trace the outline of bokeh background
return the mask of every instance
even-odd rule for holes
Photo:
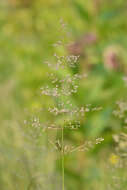
[[[102,137],[106,140],[88,152],[82,152],[69,155],[65,160],[65,189],[70,190],[85,190],[108,189],[107,185],[111,183],[113,190],[112,171],[111,167],[117,162],[117,157],[113,157],[112,154],[116,145],[113,140],[112,135],[123,131],[121,121],[112,114],[116,106],[116,102],[120,100],[126,101],[127,88],[126,85],[127,63],[127,24],[126,20],[127,16],[127,3],[123,0],[95,0],[91,1],[87,0],[1,0],[0,3],[0,127],[0,190],[15,190],[19,189],[24,190],[33,189],[56,190],[61,189],[61,181],[60,160],[55,157],[53,152],[48,152],[47,147],[46,136],[28,139],[30,129],[23,121],[36,115],[45,120],[49,117],[47,112],[43,113],[40,111],[42,107],[48,107],[50,99],[46,98],[44,100],[40,94],[40,88],[45,84],[50,83],[47,76],[48,68],[44,63],[47,60],[51,61],[56,48],[52,45],[59,39],[60,34],[59,30],[60,26],[59,20],[62,18],[67,25],[67,29],[70,35],[69,40],[73,42],[67,50],[68,54],[80,55],[80,66],[78,72],[82,71],[88,74],[87,78],[81,82],[77,95],[73,97],[75,105],[83,105],[90,104],[93,106],[98,106],[104,108],[96,112],[89,112],[83,122],[80,130],[76,133],[71,132],[65,135],[67,140],[75,144],[80,141]],[[39,146],[35,145],[41,137]],[[121,176],[124,171],[119,171]],[[121,187],[126,189],[126,186]]]

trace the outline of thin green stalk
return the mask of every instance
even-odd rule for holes
[[[61,154],[62,158],[62,190],[66,189],[64,187],[64,128],[62,126],[62,156]]]

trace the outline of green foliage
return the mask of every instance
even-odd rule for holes
[[[63,78],[67,73],[73,75],[76,73],[87,73],[88,77],[80,82],[78,94],[72,96],[71,100],[75,106],[91,104],[90,109],[97,107],[103,107],[98,111],[93,111],[86,113],[85,117],[81,122],[81,128],[77,133],[69,132],[65,135],[65,139],[68,143],[73,144],[89,139],[93,139],[103,135],[105,141],[94,149],[87,153],[74,153],[65,158],[65,186],[67,190],[100,189],[107,189],[104,173],[110,173],[105,166],[109,164],[109,158],[113,148],[117,144],[113,144],[112,135],[122,131],[122,121],[112,115],[117,100],[126,100],[127,87],[123,78],[126,74],[127,70],[127,57],[126,53],[127,47],[127,39],[126,35],[127,31],[126,19],[127,15],[125,1],[106,1],[104,0],[100,3],[96,0],[97,5],[90,1],[77,0],[71,1],[37,1],[29,8],[13,6],[4,1],[0,3],[0,78],[0,117],[1,125],[0,148],[0,189],[5,190],[17,190],[17,188],[23,189],[51,189],[55,190],[60,189],[60,163],[53,153],[48,154],[42,148],[45,142],[45,147],[49,146],[45,136],[38,137],[38,131],[34,131],[35,139],[29,140],[27,135],[32,125],[24,125],[24,121],[28,112],[32,119],[36,114],[43,121],[54,120],[54,118],[46,112],[40,112],[41,108],[47,109],[49,104],[53,105],[54,103],[51,99],[46,97],[45,100],[40,96],[41,93],[40,88],[46,84],[50,85],[48,75],[50,71],[45,62],[47,60],[55,62],[52,56],[54,52],[64,53],[68,53],[68,49],[64,50],[53,46],[56,41],[60,39],[59,21],[62,17],[69,26],[67,29],[71,34],[69,41],[76,41],[79,46],[81,46],[83,52],[80,58],[79,66],[75,69],[59,70],[57,73],[58,77]],[[117,69],[111,66],[107,66],[110,56],[109,54],[110,50],[119,62],[119,68]],[[96,38],[95,42],[91,44],[85,41],[82,46],[82,37],[87,33],[95,34]],[[64,118],[59,116],[56,121],[61,124]],[[49,134],[50,138],[54,140],[58,134]],[[126,190],[126,184],[122,187]]]

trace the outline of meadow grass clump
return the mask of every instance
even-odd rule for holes
[[[113,114],[115,116],[115,120],[119,120],[118,121],[120,124],[122,129],[117,131],[114,135],[113,133],[113,141],[112,152],[109,157],[107,167],[107,175],[108,173],[107,182],[107,188],[110,190],[117,190],[126,189],[127,185],[127,179],[126,181],[127,176],[126,172],[127,162],[127,135],[126,128],[127,130],[126,124],[127,118],[126,120],[127,114],[127,105],[126,101],[117,101],[116,104]]]

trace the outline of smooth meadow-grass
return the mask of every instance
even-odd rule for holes
[[[47,79],[46,84],[41,87],[42,103],[42,107],[38,113],[33,113],[32,117],[29,121],[25,120],[26,128],[29,124],[28,132],[35,142],[36,146],[41,148],[41,145],[44,149],[42,150],[46,152],[45,157],[46,161],[43,172],[46,174],[47,178],[51,175],[52,176],[55,174],[59,180],[57,183],[61,184],[60,189],[65,190],[66,188],[65,168],[67,156],[76,152],[81,152],[88,151],[96,145],[101,143],[104,139],[99,137],[95,139],[89,140],[78,140],[77,144],[73,144],[68,138],[67,135],[72,133],[76,135],[77,131],[81,128],[85,118],[88,112],[100,111],[101,107],[93,107],[90,104],[86,105],[77,105],[75,101],[75,97],[78,92],[78,88],[81,80],[85,82],[85,78],[87,77],[87,74],[83,72],[79,72],[80,62],[80,55],[76,55],[68,54],[67,50],[70,43],[67,38],[71,35],[68,33],[66,25],[61,19],[60,21],[60,29],[59,31],[60,35],[59,39],[53,46],[55,47],[56,51],[53,56],[52,61],[45,61],[45,66],[47,66],[49,71],[47,74]],[[50,161],[53,165],[52,159],[58,162],[58,166],[61,172],[61,175],[54,172],[55,168],[52,164],[53,169],[50,168]],[[48,189],[49,184],[45,185]],[[50,187],[52,189],[59,187]],[[43,163],[44,156],[42,160]],[[54,178],[51,177],[50,180]]]

